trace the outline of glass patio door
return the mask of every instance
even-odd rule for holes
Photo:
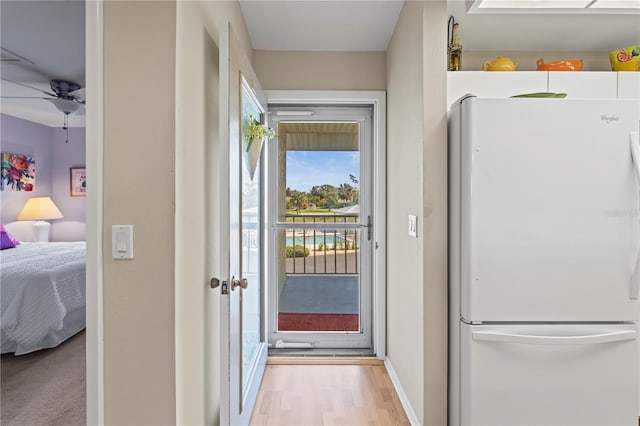
[[[371,211],[371,109],[363,107],[327,107],[305,108],[282,107],[270,109],[272,123],[277,133],[277,142],[270,147],[271,180],[269,189],[276,196],[272,204],[271,233],[272,239],[270,308],[269,341],[271,348],[371,348],[371,265],[373,217]]]

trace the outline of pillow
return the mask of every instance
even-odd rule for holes
[[[6,230],[2,224],[0,224],[0,232],[5,232],[8,237],[11,241],[13,243],[14,247],[20,245],[21,243],[7,231]]]
[[[11,239],[8,235],[8,233],[4,231],[0,231],[0,250],[11,249],[9,248],[14,248],[15,246]]]

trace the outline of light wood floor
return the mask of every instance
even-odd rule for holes
[[[313,425],[346,425],[350,426],[371,425],[410,425],[384,366],[385,365],[267,365],[250,424],[255,425],[281,426],[288,425],[304,426]]]

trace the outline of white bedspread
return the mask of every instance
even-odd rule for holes
[[[85,309],[85,242],[56,242],[54,243],[23,243],[15,248],[0,251],[0,302],[1,306],[0,325],[2,332],[2,352],[13,352],[17,355],[34,351],[43,347],[52,347],[50,334],[60,335],[68,313]],[[72,333],[77,333],[78,324],[76,319]]]

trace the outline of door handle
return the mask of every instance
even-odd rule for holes
[[[371,216],[367,216],[367,224],[365,225],[357,225],[361,228],[367,228],[367,240],[371,240],[373,231],[373,225]]]
[[[634,171],[638,180],[639,185],[640,183],[640,152],[638,152],[640,148],[640,136],[638,132],[631,132],[629,140]],[[636,260],[632,274],[630,286],[630,299],[637,300],[640,292],[640,249],[636,256]]]
[[[635,173],[639,183],[640,183],[640,152],[638,152],[640,149],[640,136],[638,132],[630,132],[629,139],[631,151],[631,156]]]
[[[532,344],[536,344],[541,345],[546,344],[551,345],[574,344],[593,344],[606,343],[636,339],[636,330],[627,330],[623,331],[618,331],[601,333],[589,335],[565,336],[556,336],[534,335],[506,333],[487,331],[472,331],[472,339],[478,341],[487,341],[511,343]]]
[[[248,282],[246,278],[238,279],[236,279],[234,275],[231,280],[231,289],[233,292],[237,286],[238,288],[238,286],[242,289],[246,289],[248,286]]]

